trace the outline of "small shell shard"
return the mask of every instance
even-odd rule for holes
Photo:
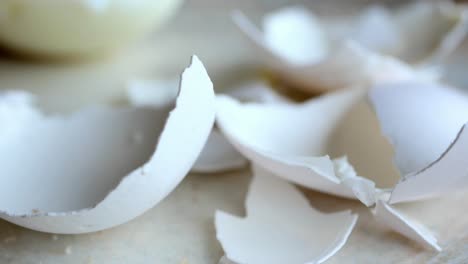
[[[215,221],[218,239],[221,243],[228,259],[237,263],[295,263],[299,264],[308,263],[322,263],[333,255],[343,246],[350,234],[357,220],[357,216],[348,211],[326,214],[320,212],[311,207],[307,199],[291,185],[260,168],[254,166],[254,176],[246,200],[247,218],[241,218],[222,212],[217,212]]]
[[[412,220],[405,216],[385,202],[381,200],[379,200],[376,205],[374,213],[375,216],[378,221],[386,225],[393,230],[410,239],[426,247],[437,251],[441,251],[441,247],[438,245],[437,240],[432,233],[427,228]]]

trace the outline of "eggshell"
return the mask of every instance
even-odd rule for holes
[[[296,189],[290,184],[274,176],[262,169],[254,166],[254,174],[246,200],[246,206],[247,214],[245,218],[240,218],[223,212],[217,211],[215,221],[217,236],[226,254],[227,259],[235,263],[247,263],[252,264],[269,263],[273,264],[288,263],[294,264],[313,263],[321,263],[325,261],[341,249],[347,240],[355,225],[358,217],[349,211],[345,211],[333,213],[322,213],[311,207],[308,200]]]
[[[137,107],[120,109],[100,108],[85,109],[69,116],[46,116],[37,111],[27,110],[35,114],[26,114],[23,119],[10,118],[9,122],[1,122],[8,129],[14,124],[15,133],[10,133],[8,138],[1,137],[0,148],[3,158],[0,165],[2,186],[0,208],[0,217],[13,223],[35,230],[54,233],[83,233],[101,230],[122,224],[138,216],[154,206],[171,192],[186,175],[199,155],[208,137],[213,125],[215,114],[215,99],[212,84],[202,64],[197,57],[193,57],[191,65],[182,74],[179,94],[173,110],[142,108]],[[12,103],[7,97],[1,100],[0,121],[8,114],[14,118],[16,108],[28,108],[24,99],[18,99]]]
[[[350,24],[349,28],[343,37],[353,39],[366,47],[376,51],[395,56],[411,64],[429,65],[442,63],[444,59],[450,55],[461,43],[464,39],[468,30],[468,11],[465,6],[456,4],[451,1],[441,1],[435,2],[419,1],[415,1],[402,6],[396,10],[392,11],[381,5],[376,4],[367,8],[358,15],[356,21]]]
[[[346,20],[341,21],[341,27],[352,27],[344,30],[333,30],[311,12],[301,7],[296,6],[283,8],[266,15],[263,20],[263,29],[259,30],[242,12],[237,11],[232,14],[233,21],[252,44],[258,53],[262,63],[276,74],[278,78],[295,88],[312,93],[322,92],[355,86],[364,86],[389,81],[415,79],[428,80],[437,80],[440,75],[439,64],[457,48],[465,37],[468,30],[467,8],[444,2],[439,4],[429,3],[412,5],[394,13],[380,6],[374,6],[364,11],[354,23]],[[402,15],[407,12],[413,15]],[[419,27],[423,24],[430,26]],[[413,66],[407,63],[418,64]]]
[[[344,183],[344,179],[354,179],[365,176],[376,182],[379,188],[388,188],[398,181],[399,176],[391,161],[392,151],[386,139],[381,135],[376,117],[367,103],[364,90],[356,89],[338,92],[320,97],[301,104],[275,104],[241,103],[229,97],[223,96],[217,96],[217,126],[233,146],[247,158],[276,175],[301,185],[320,191],[348,198],[357,198],[350,186]],[[357,165],[357,170],[360,174],[356,175],[353,169],[342,170],[345,163],[350,169]],[[351,164],[342,159],[334,160],[347,154]]]
[[[465,126],[468,118],[468,97],[463,93],[441,84],[417,81],[402,81],[375,85],[370,89],[350,89],[325,95],[300,104],[269,104],[241,103],[229,97],[217,96],[217,125],[229,141],[248,159],[272,174],[300,185],[330,194],[359,200],[369,207],[376,205],[376,216],[378,220],[407,237],[439,251],[436,239],[427,230],[401,214],[389,204],[426,199],[464,190],[468,187],[468,178],[466,174],[467,139]]]
[[[429,230],[424,226],[413,220],[409,218],[384,201],[380,200],[376,204],[375,210],[373,212],[379,222],[384,224],[393,230],[412,240],[417,242],[427,248],[437,251],[441,251],[441,247],[438,245],[437,240],[430,230]]]
[[[242,168],[247,166],[247,160],[234,149],[218,131],[215,127],[208,138],[207,142],[191,170],[197,173],[213,173]],[[155,108],[165,107],[172,104],[176,98],[177,92],[178,81],[170,79],[164,80],[134,80],[129,83],[127,92],[127,96],[131,104],[135,106],[145,106]],[[242,98],[250,100],[260,100],[269,98],[274,94],[264,89],[257,89],[251,90],[251,84],[238,89],[234,89]]]
[[[390,199],[391,203],[416,200],[442,195],[468,187],[468,178],[466,174],[466,163],[462,157],[467,157],[467,136],[464,128],[468,118],[468,98],[464,93],[447,86],[437,84],[414,82],[404,82],[404,83],[380,85],[374,87],[370,90],[369,97],[379,119],[383,133],[394,147],[395,155],[395,162],[403,178],[395,187]]]

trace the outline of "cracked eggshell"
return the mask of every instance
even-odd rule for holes
[[[319,191],[350,198],[357,198],[370,207],[385,190],[391,191],[390,203],[418,200],[438,196],[462,189],[468,186],[468,179],[463,158],[467,156],[465,144],[466,132],[464,128],[468,118],[468,103],[466,95],[442,84],[412,81],[378,84],[369,91],[361,89],[352,89],[323,96],[301,104],[266,105],[250,103],[242,104],[231,98],[218,96],[217,101],[217,125],[229,141],[247,158],[277,175],[296,183]],[[340,158],[347,155],[348,160]]]
[[[95,56],[117,49],[141,38],[163,23],[172,16],[181,4],[182,0],[44,0],[39,1],[33,0],[1,0],[0,5],[0,43],[9,49],[28,55],[61,58],[75,58]]]
[[[393,190],[390,201],[392,203],[415,200],[438,196],[468,187],[468,178],[464,157],[468,157],[468,136],[464,125],[468,122],[468,97],[462,92],[440,84],[436,84],[413,82],[377,85],[369,91],[369,99],[375,110],[381,125],[382,132],[393,146],[395,154],[395,163],[403,177]]]
[[[126,222],[140,215],[155,205],[170,193],[186,175],[204,146],[213,125],[215,113],[215,99],[212,84],[202,64],[197,57],[193,57],[191,65],[182,74],[179,94],[174,109],[128,108],[120,109],[98,108],[87,109],[66,117],[58,116],[45,116],[36,110],[32,115],[26,114],[24,119],[9,118],[17,133],[10,133],[8,138],[1,137],[0,148],[3,157],[0,162],[1,174],[1,182],[0,217],[13,223],[35,230],[54,233],[84,233],[106,229]],[[0,121],[9,116],[14,117],[16,108],[30,108],[22,98],[14,102],[7,97],[1,99],[0,110]],[[11,128],[10,122],[2,123],[3,127]]]
[[[217,96],[217,125],[226,137],[243,155],[256,164],[279,176],[298,184],[320,191],[348,198],[358,198],[366,204],[372,204],[375,199],[373,184],[369,184],[363,176],[375,182],[379,188],[391,188],[398,181],[399,176],[391,161],[393,152],[390,145],[382,135],[375,115],[366,100],[366,92],[362,89],[351,89],[333,93],[299,104],[275,104],[241,103],[229,97]],[[349,159],[333,159],[348,155]]]
[[[245,204],[247,213],[246,217],[242,218],[218,211],[215,218],[216,234],[225,252],[226,256],[221,263],[247,263],[251,264],[264,263],[289,263],[293,264],[314,263],[323,263],[341,249],[346,242],[356,223],[358,216],[348,211],[332,213],[323,213],[311,207],[308,200],[292,185],[272,175],[268,172],[254,165],[253,170],[254,176],[250,185]]]
[[[246,157],[272,174],[306,187],[330,194],[359,200],[369,207],[376,205],[376,218],[385,225],[411,239],[435,250],[441,250],[430,231],[398,212],[391,204],[423,199],[452,193],[468,187],[466,167],[468,136],[465,128],[468,117],[468,102],[465,94],[438,83],[408,81],[375,85],[370,90],[350,89],[325,95],[301,104],[269,104],[241,103],[231,98],[217,96],[217,125],[231,143]]]
[[[325,30],[311,13],[300,7],[289,7],[277,11],[266,16],[263,21],[263,31],[259,30],[243,13],[237,11],[232,14],[233,21],[250,41],[257,50],[266,65],[275,72],[286,82],[304,91],[313,93],[359,85],[366,85],[371,83],[418,78],[419,79],[438,79],[438,72],[429,70],[425,68],[417,70],[394,58],[376,53],[365,48],[356,42],[342,39],[336,43],[330,43]]]
[[[356,89],[332,93],[301,104],[268,105],[254,104],[242,104],[228,97],[217,97],[217,124],[228,140],[250,160],[277,176],[312,189],[348,198],[358,199],[368,206],[376,205],[375,214],[377,220],[397,232],[429,248],[440,250],[436,240],[429,230],[403,215],[389,204],[423,199],[451,193],[468,187],[468,180],[464,158],[468,156],[467,148],[468,138],[465,127],[468,117],[468,102],[465,94],[437,83],[407,81],[376,85],[367,91]],[[349,159],[336,157],[347,155]]]
[[[431,2],[415,1],[401,7],[394,11],[388,9],[381,5],[373,5],[359,14],[341,36],[334,36],[338,39],[343,38],[352,39],[372,50],[397,57],[410,64],[428,65],[439,64],[459,46],[466,36],[468,29],[468,9],[462,5],[457,5],[450,1]]]

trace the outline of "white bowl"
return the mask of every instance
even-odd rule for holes
[[[68,57],[93,56],[109,52],[140,39],[165,22],[172,16],[181,4],[183,0],[36,0],[1,0],[0,5],[0,44],[8,49],[28,55],[54,57]]]

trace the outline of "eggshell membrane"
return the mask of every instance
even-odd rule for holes
[[[0,4],[0,43],[9,49],[29,55],[55,57],[67,57],[94,56],[117,49],[141,38],[166,21],[177,9],[181,4],[183,0],[110,0],[106,1],[94,0],[2,0]]]
[[[203,66],[197,57],[193,57],[191,65],[182,74],[179,94],[174,109],[165,111],[147,108],[107,109],[87,109],[67,117],[47,117],[40,115],[32,115],[19,125],[20,129],[7,141],[0,141],[2,177],[0,177],[2,198],[0,203],[1,217],[10,222],[35,230],[54,233],[84,233],[106,229],[126,222],[138,216],[155,205],[172,191],[188,172],[204,146],[212,127],[215,115],[214,94],[212,84]]]

